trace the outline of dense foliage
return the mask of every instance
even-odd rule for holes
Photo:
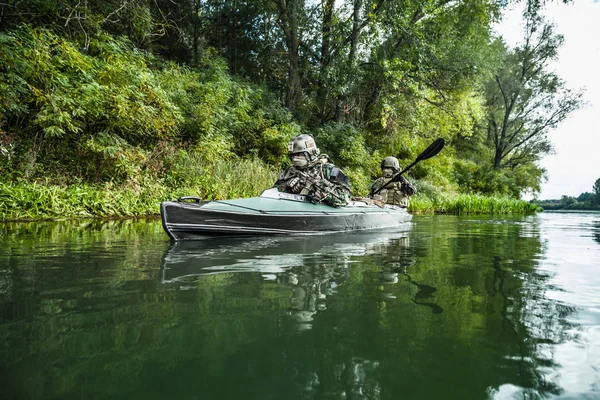
[[[14,187],[44,186],[65,188],[69,185],[100,191],[122,190],[132,195],[151,196],[154,201],[184,192],[209,198],[254,195],[271,184],[286,161],[285,142],[303,130],[313,133],[322,149],[351,176],[354,195],[365,195],[383,156],[396,154],[403,165],[410,163],[434,138],[443,137],[449,144],[441,154],[414,167],[410,173],[427,200],[433,202],[439,192],[509,196],[515,198],[528,191],[538,192],[545,172],[537,163],[552,148],[545,135],[579,105],[579,95],[566,90],[563,81],[545,69],[562,40],[541,18],[535,1],[528,6],[525,44],[512,50],[492,35],[491,25],[500,18],[504,2],[489,0],[426,0],[418,2],[362,0],[307,2],[299,0],[219,0],[93,1],[13,0],[0,4],[0,182],[4,182],[0,196],[10,199]]]

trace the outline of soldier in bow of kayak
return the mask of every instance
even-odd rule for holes
[[[351,196],[349,180],[345,174],[336,166],[331,161],[327,155],[321,154],[312,135],[302,134],[293,138],[288,145],[288,151],[293,165],[281,173],[274,185],[280,192],[292,193],[306,195],[313,203],[321,203],[336,207],[345,206],[350,200]]]
[[[417,191],[404,176],[400,176],[392,182],[390,182],[395,175],[400,171],[400,167],[398,159],[392,156],[388,156],[383,159],[381,163],[382,175],[372,185],[369,197],[373,199],[382,201],[383,203],[397,205],[405,208],[409,206],[409,198]]]

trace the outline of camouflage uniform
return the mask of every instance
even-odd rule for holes
[[[337,167],[329,161],[327,155],[321,155],[316,161],[304,169],[299,169],[293,166],[282,172],[274,185],[281,192],[293,193],[305,195],[314,203],[321,203],[336,207],[345,206],[350,201],[351,195],[349,182],[345,174]]]
[[[378,194],[384,203],[396,205],[403,207],[409,207],[409,197],[415,193],[415,188],[403,176],[399,182],[388,183]],[[371,188],[371,193],[373,193],[381,188],[387,182],[392,178],[386,177],[379,177],[373,184]],[[376,198],[376,194],[373,198]]]

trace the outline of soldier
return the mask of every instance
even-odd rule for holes
[[[281,192],[293,193],[305,195],[314,203],[321,203],[336,207],[345,206],[351,198],[350,185],[347,177],[338,167],[333,164],[327,155],[321,154],[312,135],[302,134],[293,138],[288,145],[288,151],[293,165],[280,174],[279,178],[274,185]]]
[[[409,207],[409,197],[413,195],[416,191],[406,178],[401,176],[399,181],[386,184],[392,177],[400,171],[400,166],[397,158],[390,156],[383,158],[381,164],[382,176],[373,183],[369,197],[383,202],[384,203],[396,205],[403,207]],[[374,193],[385,185],[385,187],[376,194]]]

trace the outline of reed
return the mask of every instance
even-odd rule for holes
[[[256,159],[240,159],[233,163],[225,161],[217,162],[208,168],[208,176],[206,176],[202,186],[198,188],[203,198],[210,199],[218,199],[251,197],[259,195],[266,188],[272,187],[277,178],[278,174],[274,168]]]
[[[447,195],[437,196],[433,198],[418,195],[411,199],[409,210],[414,213],[423,213],[460,214],[508,214],[512,213],[521,214],[531,214],[543,210],[538,206],[525,201],[516,199],[506,196],[488,196],[472,194],[461,194],[459,195]]]

